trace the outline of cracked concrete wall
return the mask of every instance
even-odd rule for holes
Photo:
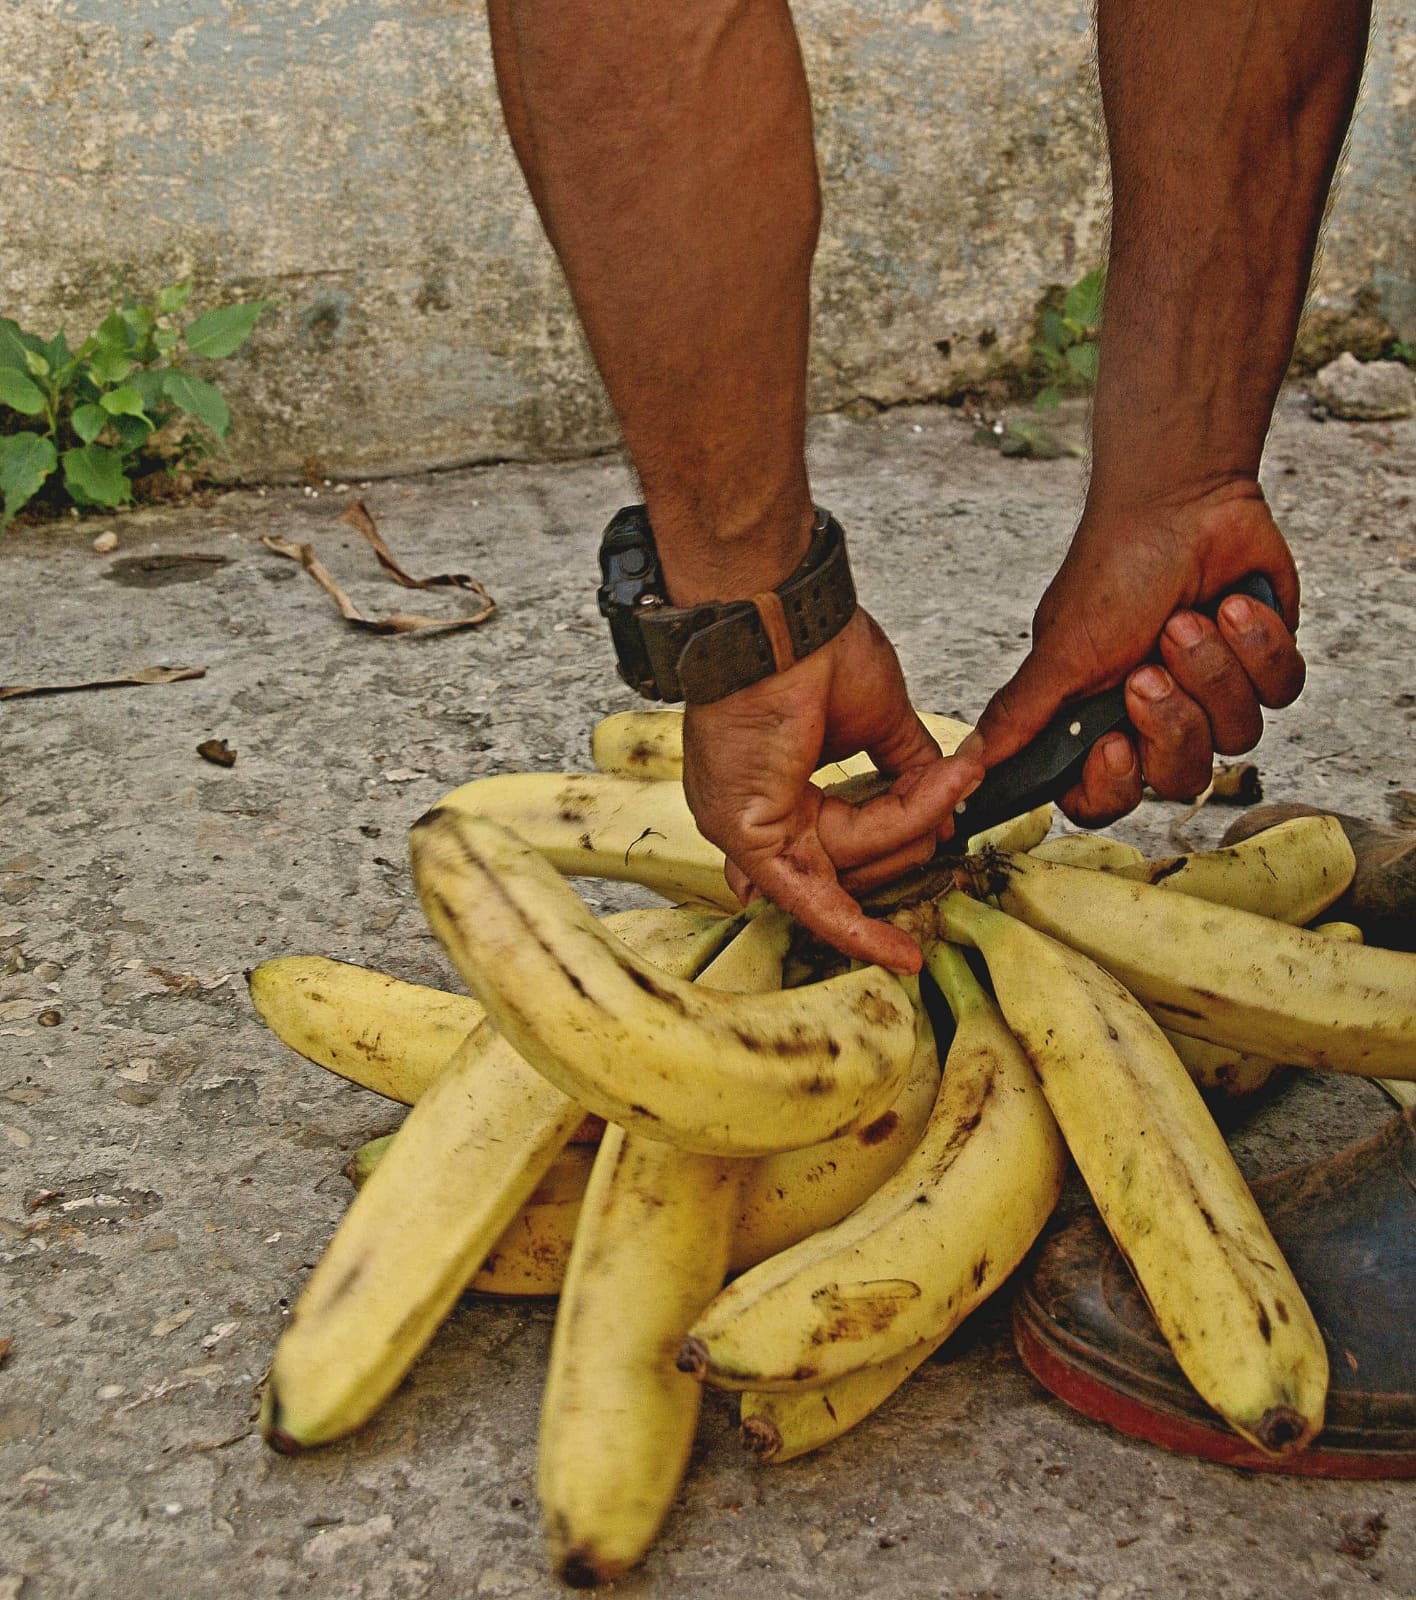
[[[201,305],[257,296],[274,302],[246,351],[214,372],[234,403],[234,463],[247,478],[287,476],[312,456],[336,473],[373,473],[494,458],[570,454],[611,443],[614,426],[502,132],[480,4],[450,0],[0,0],[0,310],[43,333],[96,320],[118,280],[140,293],[190,273]],[[1024,0],[804,0],[797,8],[817,109],[827,220],[816,274],[815,408],[944,395],[1024,347],[1036,302],[1048,284],[1070,282],[1102,256],[1107,199],[1085,3],[1038,7]],[[1342,310],[1365,291],[1408,337],[1416,337],[1416,0],[1386,0],[1317,285],[1318,303]]]

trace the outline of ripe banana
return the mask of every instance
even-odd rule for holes
[[[610,775],[660,781],[680,781],[683,768],[683,712],[671,709],[628,711],[608,714],[596,723],[591,736],[591,760],[597,771]]]
[[[1198,1089],[1229,1102],[1246,1099],[1262,1090],[1277,1076],[1288,1070],[1286,1066],[1267,1057],[1196,1039],[1162,1028],[1165,1037]]]
[[[870,1196],[896,1171],[918,1142],[934,1105],[940,1081],[940,1063],[931,1038],[916,1047],[903,1088],[888,1110],[866,1126],[826,1143],[773,1155],[750,1164],[744,1180],[741,1205],[733,1239],[730,1271],[742,1272],[840,1220]]]
[[[725,881],[723,852],[700,835],[680,784],[602,774],[524,773],[483,778],[455,789],[439,805],[438,810],[508,826],[566,876],[590,876],[636,882],[674,901],[695,900],[735,912],[739,903]]]
[[[693,1153],[613,1127],[607,1130],[586,1192],[559,1307],[542,1405],[538,1461],[538,1492],[556,1574],[577,1587],[610,1581],[642,1559],[670,1508],[688,1459],[701,1398],[700,1388],[675,1370],[674,1356],[687,1327],[723,1282],[742,1176],[748,1163]],[[739,938],[703,975],[721,991],[745,994],[769,990],[781,984],[781,940],[775,957]]]
[[[939,1082],[938,1056],[933,1050],[916,1052],[900,1095],[886,1112],[869,1126],[824,1144],[744,1163],[742,1197],[734,1229],[729,1271],[740,1272],[838,1220],[876,1190],[915,1146],[933,1105]],[[468,1287],[484,1292],[529,1295],[559,1294],[589,1157],[584,1147],[571,1145],[560,1155]],[[345,1169],[357,1186],[362,1186],[395,1136],[389,1135],[362,1145]]]
[[[600,719],[592,733],[592,761],[599,772],[643,779],[681,780],[683,767],[683,712],[670,709],[618,712]],[[952,753],[973,729],[965,722],[931,713],[920,713],[921,719],[945,755]],[[875,768],[869,759],[862,755],[821,768],[812,779],[822,786]]]
[[[1161,1027],[1168,1041],[1200,1090],[1231,1102],[1246,1099],[1263,1089],[1277,1076],[1290,1070],[1286,1064],[1255,1054],[1185,1036]],[[1325,937],[1362,943],[1362,931],[1353,924],[1336,921],[1317,925],[1314,930]]]
[[[1416,1078],[1416,955],[1332,940],[1314,932],[1109,874],[1088,872],[1017,855],[988,857],[975,870],[975,883],[1011,915],[1090,956],[1133,992],[1162,1024],[1172,1030],[1295,1065],[1406,1079]]]
[[[260,1017],[282,1042],[310,1060],[370,1090],[412,1105],[486,1013],[472,997],[406,981],[360,966],[315,956],[288,956],[265,961],[247,975],[251,997]],[[721,913],[698,907],[658,907],[614,913],[603,919],[606,927],[637,942],[648,960],[671,966],[685,955],[695,971],[728,932]],[[690,947],[705,940],[701,956]]]
[[[482,1007],[470,997],[404,981],[369,969],[316,956],[300,955],[266,960],[247,975],[252,1002],[264,1022],[284,1044],[323,1067],[388,1098],[411,1105],[485,1016]]]
[[[598,1142],[594,1145],[570,1143],[557,1155],[541,1181],[466,1286],[469,1290],[490,1294],[524,1296],[553,1296],[559,1294],[577,1220]],[[363,1144],[343,1170],[358,1189],[363,1187],[397,1136],[391,1133]]]
[[[799,990],[732,997],[665,976],[599,927],[579,899],[537,854],[504,828],[439,807],[413,826],[411,841],[415,877],[430,924],[492,1017],[528,1060],[591,1111],[631,1129],[705,1154],[756,1155],[820,1142],[879,1117],[899,1092],[914,1043],[911,986],[879,968],[863,968]],[[752,921],[736,942],[785,949],[790,923],[771,910]]]
[[[1029,853],[1039,859],[1092,870],[1121,871],[1142,867],[1146,858],[1138,848],[1101,834],[1077,833],[1060,835],[1047,839],[1030,849]]]
[[[361,1425],[395,1388],[498,1239],[502,1236],[581,1120],[583,1111],[524,1061],[506,1038],[485,1021],[468,1036],[415,1105],[368,1183],[361,1190],[309,1279],[277,1347],[262,1399],[262,1431],[271,1445],[286,1452],[327,1442]],[[685,977],[705,962],[709,952],[701,938],[679,957]]]
[[[558,1294],[571,1252],[575,1232],[598,1147],[566,1145],[466,1286],[474,1292],[509,1296]]]
[[[1304,817],[1290,820],[1239,843],[1216,850],[1154,860],[1116,869],[1121,876],[1175,890],[1187,895],[1289,923],[1306,924],[1341,897],[1356,871],[1356,857],[1337,818],[1329,816]]]
[[[930,1339],[888,1360],[848,1373],[830,1383],[775,1392],[743,1391],[740,1401],[740,1438],[744,1448],[764,1462],[785,1462],[832,1442],[881,1406],[944,1341]]]
[[[673,1502],[690,1450],[701,1398],[700,1386],[674,1369],[674,1354],[686,1328],[723,1281],[742,1162],[690,1153],[611,1126],[600,1148],[581,1212],[559,1308],[542,1405],[538,1460],[538,1490],[553,1569],[576,1588],[608,1582],[642,1559]]]
[[[942,932],[980,948],[1009,1026],[1028,1055],[1101,1215],[1132,1270],[1178,1362],[1201,1396],[1241,1434],[1274,1455],[1290,1454],[1307,1443],[1322,1425],[1328,1370],[1323,1337],[1201,1097],[1155,1024],[1119,982],[1077,952],[954,890],[938,903]],[[1155,890],[1083,872],[1076,875],[1125,888]],[[1169,905],[1204,905],[1180,895]]]
[[[682,1367],[718,1387],[764,1391],[825,1383],[942,1337],[1005,1280],[1033,1242],[1057,1200],[1065,1171],[1063,1143],[1026,1059],[959,952],[939,943],[926,952],[930,971],[944,992],[958,1023],[936,1104],[922,1138],[893,1177],[846,1218],[743,1274],[718,1296],[694,1325],[679,1357]],[[923,1049],[931,1027],[921,1013],[918,1023]]]

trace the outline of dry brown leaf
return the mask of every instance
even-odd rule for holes
[[[48,685],[18,685],[0,686],[0,700],[27,696],[76,692],[123,686],[159,685],[205,677],[207,668],[147,666],[128,674],[94,680]]]
[[[13,1341],[10,1339],[0,1339],[0,1365],[3,1365],[13,1346]]]
[[[418,589],[453,587],[474,595],[479,603],[477,611],[459,617],[441,618],[414,613],[395,612],[382,619],[370,619],[362,613],[308,543],[297,545],[268,534],[260,541],[271,551],[296,561],[336,603],[342,617],[353,626],[384,636],[433,631],[449,632],[478,625],[490,618],[496,605],[481,582],[465,574],[438,574],[421,580],[407,573],[388,549],[363,501],[355,500],[338,519],[355,529],[369,542],[385,572],[403,587]]]
[[[200,742],[196,747],[196,753],[208,762],[226,768],[234,767],[238,752],[229,746],[225,739],[212,738]]]

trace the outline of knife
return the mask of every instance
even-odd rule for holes
[[[1066,794],[1079,781],[1089,752],[1098,740],[1111,731],[1135,732],[1125,710],[1124,684],[1066,706],[1030,743],[989,770],[979,787],[955,809],[955,833],[949,842],[940,847],[938,855],[956,855],[965,849],[969,838]],[[1209,606],[1197,608],[1212,617],[1229,594],[1243,594],[1278,612],[1276,593],[1266,576],[1253,572]]]

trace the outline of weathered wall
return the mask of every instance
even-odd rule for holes
[[[194,273],[201,302],[266,296],[274,302],[247,351],[220,371],[238,417],[234,457],[248,476],[289,474],[311,455],[342,473],[578,451],[610,442],[613,425],[501,130],[480,6],[469,0],[0,0],[0,310],[43,332],[96,315],[116,279],[139,291]],[[804,0],[797,10],[817,102],[828,217],[817,272],[818,323],[812,394],[816,407],[937,395],[979,372],[1025,338],[1039,293],[1099,260],[1104,234],[1104,176],[1091,73],[1087,5],[1007,0]],[[1416,336],[1416,39],[1416,0],[1387,0],[1319,281],[1319,296],[1340,307],[1370,288],[1387,314]]]

